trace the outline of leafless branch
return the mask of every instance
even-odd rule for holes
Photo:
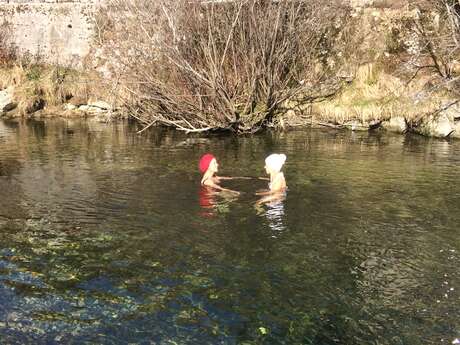
[[[335,58],[334,42],[345,28],[348,8],[338,0],[291,1],[239,0],[224,2],[207,2],[185,0],[156,2],[145,0],[107,0],[112,10],[107,12],[116,26],[114,32],[119,53],[116,63],[125,72],[122,77],[127,93],[124,102],[146,124],[161,124],[175,127],[188,132],[198,132],[218,128],[239,132],[254,131],[272,125],[284,110],[283,103],[295,98],[306,89],[316,89],[321,82],[334,77],[334,71],[325,64],[325,56]],[[120,16],[126,18],[122,23],[116,18]],[[342,21],[342,26],[335,26],[336,21]]]

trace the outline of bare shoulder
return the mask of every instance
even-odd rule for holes
[[[274,180],[271,185],[271,190],[274,191],[280,191],[286,189],[286,182],[283,173],[279,173]]]
[[[215,187],[216,184],[213,178],[211,178],[213,177],[202,180],[201,184],[205,186],[211,187]]]

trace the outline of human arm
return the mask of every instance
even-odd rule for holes
[[[260,190],[258,191],[254,194],[262,196],[267,195],[269,195],[273,193],[272,191],[268,190]]]
[[[223,176],[219,176],[218,179],[221,180],[228,180],[241,179],[245,179],[249,180],[250,179],[254,179],[254,177],[237,176],[233,177]]]
[[[204,185],[210,187],[219,191],[232,192],[230,193],[240,194],[240,192],[236,191],[226,188],[222,187],[215,182],[215,179],[207,179],[201,183]]]
[[[234,194],[238,194],[238,195],[242,193],[240,192],[226,188],[222,187],[218,185],[214,185],[216,186],[212,187],[220,191],[234,193]]]
[[[284,200],[285,200],[285,194],[280,192],[276,192],[278,193],[271,193],[267,195],[262,196],[255,204],[256,206],[259,205],[266,204],[274,202],[280,202]]]

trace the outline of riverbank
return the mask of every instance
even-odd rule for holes
[[[279,13],[293,10],[284,3],[280,9],[260,6],[257,17],[242,5],[216,6],[215,11],[228,13],[229,7],[235,11],[234,24],[230,29],[228,20],[212,11],[208,12],[210,25],[200,26],[202,13],[209,11],[208,7],[170,9],[184,32],[179,34],[171,27],[169,15],[156,21],[147,20],[141,28],[136,20],[148,12],[154,12],[155,6],[140,9],[115,1],[116,6],[105,8],[100,19],[102,23],[113,23],[100,32],[99,38],[102,43],[98,55],[110,65],[124,67],[111,70],[113,76],[129,86],[129,107],[144,126],[167,125],[188,132],[204,132],[210,130],[226,130],[238,133],[253,133],[266,128],[284,128],[304,126],[319,126],[357,130],[385,129],[398,132],[414,132],[425,136],[442,137],[460,136],[457,126],[460,113],[457,103],[460,98],[458,51],[451,50],[459,29],[450,25],[460,18],[449,6],[441,8],[430,4],[416,4],[403,1],[376,1],[360,2],[349,7],[332,5],[328,2],[313,2],[301,8],[308,16],[294,17],[296,25],[287,22],[279,26],[288,28],[297,27],[295,31],[279,30],[274,37],[270,36],[271,30],[260,30],[288,16],[278,17]],[[128,17],[137,19],[122,25],[117,20],[119,13],[131,13]],[[220,28],[221,38],[209,34],[210,28]],[[249,42],[245,39],[248,26],[254,39]],[[259,42],[277,42],[271,47],[252,43]],[[157,37],[146,35],[148,31],[165,33]],[[316,27],[305,18],[315,18]],[[173,41],[182,34],[187,40]],[[217,41],[209,45],[211,35]],[[330,18],[331,8],[337,14]],[[210,45],[216,49],[211,52],[207,50]],[[143,52],[134,56],[133,51]],[[233,32],[227,38],[225,32]],[[228,50],[229,45],[237,48]]]
[[[98,74],[65,67],[41,64],[22,64],[18,63],[0,67],[0,116],[4,118],[42,118],[65,117],[85,117],[96,116],[104,120],[108,120],[121,116],[109,102],[109,91],[104,82]]]
[[[433,75],[422,74],[409,82],[384,71],[385,65],[370,63],[359,67],[352,82],[344,82],[343,87],[334,95],[303,107],[294,103],[293,109],[288,111],[289,116],[285,122],[288,127],[291,120],[294,125],[300,124],[297,118],[309,118],[311,125],[347,129],[355,131],[378,130],[384,129],[393,132],[402,133],[411,132],[430,137],[451,137],[460,138],[460,108],[458,95],[445,87],[433,83]]]
[[[420,76],[408,85],[402,80],[385,72],[382,67],[372,63],[359,66],[353,80],[343,82],[342,87],[333,96],[306,104],[294,101],[286,103],[283,114],[278,116],[271,128],[284,129],[303,127],[325,127],[355,131],[380,130],[401,133],[412,132],[431,137],[449,137],[460,138],[460,107],[456,98],[445,89],[432,91],[430,97],[420,97],[429,91],[427,85],[431,79],[426,76]],[[96,117],[102,121],[128,117],[127,113],[117,108],[106,100],[111,99],[108,84],[98,75],[63,67],[46,65],[33,65],[27,66],[13,65],[0,68],[0,117],[5,118],[42,118],[65,117],[77,118]]]
[[[265,128],[286,129],[292,127],[325,127],[354,130],[385,130],[402,133],[410,132],[433,137],[460,137],[460,84],[460,64],[448,48],[452,44],[449,34],[454,34],[447,19],[456,19],[451,12],[443,12],[438,9],[415,7],[402,2],[397,6],[382,3],[348,8],[337,8],[343,15],[332,25],[327,19],[328,11],[316,15],[328,33],[328,40],[305,23],[304,38],[322,43],[312,50],[299,50],[304,41],[299,41],[287,55],[304,56],[281,70],[270,62],[257,70],[259,56],[268,54],[275,61],[286,59],[286,53],[268,50],[259,51],[246,61],[244,52],[261,47],[245,47],[246,41],[236,39],[245,35],[246,24],[240,26],[233,38],[240,49],[230,58],[225,47],[220,47],[219,69],[214,70],[215,62],[201,58],[205,52],[186,45],[194,39],[207,40],[206,28],[194,28],[192,39],[181,43],[187,55],[168,50],[171,46],[168,42],[144,40],[134,34],[126,35],[126,26],[117,26],[119,14],[124,12],[142,14],[139,9],[123,5],[103,8],[93,18],[97,24],[97,37],[83,65],[77,69],[43,64],[22,63],[22,57],[0,66],[0,115],[6,117],[80,117],[97,116],[105,121],[120,117],[132,116],[145,128],[156,125],[173,127],[189,133],[224,130],[240,133],[253,133]],[[279,31],[284,43],[292,42],[297,33]],[[258,9],[277,18],[277,10]],[[215,27],[229,24],[213,17]],[[259,36],[270,41],[263,29]],[[138,23],[130,23],[134,33]],[[154,30],[156,23],[146,21]],[[166,33],[170,27],[158,27]],[[245,61],[237,66],[231,61]],[[317,3],[318,9],[324,10],[323,5]],[[311,7],[304,10],[316,13]],[[263,21],[259,25],[272,25]]]

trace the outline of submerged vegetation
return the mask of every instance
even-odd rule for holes
[[[460,142],[428,140],[417,136],[383,136],[372,133],[325,133],[321,131],[269,132],[236,140],[230,136],[213,136],[198,142],[176,131],[157,129],[138,137],[136,127],[120,123],[109,126],[67,119],[58,121],[0,122],[0,175],[0,291],[0,335],[2,343],[141,344],[150,341],[160,344],[370,344],[421,344],[449,344],[460,336],[458,318],[459,299],[458,198],[460,172],[457,168]],[[230,175],[259,176],[264,153],[279,148],[289,153],[289,198],[278,208],[267,205],[259,209],[252,205],[258,198],[251,193],[267,181],[245,181],[235,182],[247,194],[235,200],[219,195],[210,203],[202,203],[196,164],[202,149],[216,149]],[[72,128],[71,136],[62,134]]]

